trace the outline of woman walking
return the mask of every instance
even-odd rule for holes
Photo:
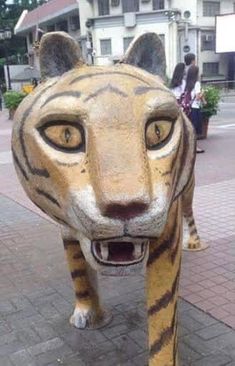
[[[203,94],[201,88],[201,84],[199,80],[199,70],[198,66],[193,65],[188,68],[184,94],[190,96],[191,102],[191,110],[188,116],[192,123],[195,129],[196,134],[199,135],[201,134],[202,124],[202,119],[201,110],[202,102],[204,101]],[[202,153],[205,151],[204,150],[198,147],[197,148],[197,153]]]
[[[184,92],[186,83],[184,77],[185,79],[185,64],[183,63],[178,63],[175,67],[172,78],[170,86],[171,91],[172,91],[176,98],[179,103],[181,96],[183,93]]]

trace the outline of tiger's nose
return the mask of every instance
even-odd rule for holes
[[[132,201],[125,204],[126,203],[117,203],[111,202],[103,207],[103,215],[111,218],[123,220],[127,220],[137,217],[135,216],[139,216],[142,214],[147,210],[149,206],[149,202],[143,200],[141,201]]]

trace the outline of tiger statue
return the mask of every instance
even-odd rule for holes
[[[183,215],[189,221],[191,245],[196,246],[198,239],[192,212],[192,202],[194,183],[195,137],[192,125],[180,109],[173,94],[162,84],[165,71],[165,57],[162,43],[155,33],[146,33],[132,43],[120,63],[112,66],[88,66],[83,62],[77,42],[64,32],[55,32],[43,35],[40,47],[40,64],[43,81],[21,104],[16,112],[12,137],[12,149],[15,167],[20,180],[29,198],[44,212],[61,225],[62,237],[75,292],[76,302],[70,321],[77,328],[99,328],[110,321],[110,315],[103,307],[99,299],[96,273],[119,276],[137,274],[146,270],[149,346],[149,366],[178,366],[177,347],[177,294],[180,271]]]

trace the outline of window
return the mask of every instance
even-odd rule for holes
[[[33,33],[31,32],[30,31],[29,36],[28,40],[29,38],[29,43],[32,44],[33,42]]]
[[[35,62],[34,58],[34,54],[29,54],[28,62],[31,67],[34,67]]]
[[[165,49],[165,34],[158,34],[159,37]]]
[[[217,62],[210,62],[208,63],[203,63],[203,76],[217,76],[219,73],[219,63]]]
[[[138,12],[139,10],[139,0],[122,0],[122,5],[123,13],[130,12]]]
[[[55,26],[53,23],[52,25],[48,25],[47,28],[47,32],[54,32],[55,30]]]
[[[132,41],[134,37],[126,37],[124,38],[123,39],[123,45],[124,53],[126,51]]]
[[[220,12],[220,2],[210,1],[203,1],[203,16],[212,17],[213,17],[219,14]]]
[[[235,1],[233,4],[233,11],[235,14]]]
[[[100,43],[101,55],[111,55],[112,53],[111,39],[103,39],[99,41],[101,42]]]
[[[68,32],[68,24],[67,20],[63,20],[65,21],[58,22],[57,25],[57,30],[60,31]]]
[[[109,15],[109,0],[98,0],[98,12],[100,16],[105,15]]]
[[[164,0],[153,0],[153,10],[160,10],[165,8]]]
[[[80,29],[80,19],[78,15],[74,16],[71,16],[70,19],[70,28],[72,31],[76,31],[76,30]]]
[[[215,33],[213,32],[202,32],[201,35],[201,51],[209,50],[211,51],[215,51]]]

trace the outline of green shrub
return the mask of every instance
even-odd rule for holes
[[[204,93],[204,97],[206,101],[206,104],[203,106],[202,111],[204,115],[208,118],[209,118],[212,116],[217,114],[219,107],[220,95],[220,91],[216,88],[212,86],[208,86],[203,89]]]
[[[13,110],[17,109],[17,108],[23,99],[25,98],[26,94],[21,92],[13,91],[7,91],[7,92],[3,94],[3,96],[6,108],[10,109],[8,110]]]

